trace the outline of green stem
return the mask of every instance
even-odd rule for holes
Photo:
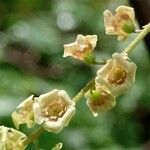
[[[136,46],[150,31],[150,23],[149,23],[145,26],[144,27],[144,28],[139,34],[131,43],[128,47],[124,49],[123,53],[128,53],[129,54]]]
[[[137,29],[136,28],[135,33],[139,33],[143,30],[140,29]]]
[[[108,62],[105,60],[104,60],[100,62],[96,61],[93,62],[93,65],[104,65]]]
[[[39,145],[38,147],[39,142],[38,144],[38,140],[37,138],[34,142],[35,150],[39,150]]]
[[[95,82],[95,78],[94,78],[88,82],[85,86],[73,99],[73,100],[76,104],[84,95],[89,89],[93,88],[93,86]]]
[[[39,136],[44,130],[44,129],[41,125],[39,128],[29,135],[27,139],[24,141],[24,145],[27,145],[31,143],[36,140]]]

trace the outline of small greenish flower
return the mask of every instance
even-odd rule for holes
[[[32,108],[33,104],[34,95],[32,95],[29,97],[20,104],[17,108],[18,111],[14,111],[12,114],[12,118],[15,126],[18,130],[19,129],[19,125],[22,124],[27,124],[27,127],[30,128],[34,126],[35,125],[34,116]]]
[[[57,143],[52,149],[53,150],[61,150],[63,146],[63,143],[59,142],[61,143]]]
[[[8,128],[3,126],[0,126],[0,150],[24,150],[26,146],[23,145],[23,143],[27,138],[27,136],[23,133],[12,128]]]
[[[75,42],[74,43],[66,44],[64,46],[64,53],[63,57],[71,56],[77,59],[84,61],[84,58],[85,60],[88,55],[89,57],[89,53],[91,54],[93,49],[96,47],[97,39],[97,35],[90,35],[84,36],[80,34],[76,36],[78,37],[77,38]]]
[[[87,100],[86,102],[92,112],[94,117],[97,117],[98,114],[101,113],[105,112],[111,109],[116,105],[116,101],[114,96],[112,94],[105,86],[102,86],[97,89],[88,91],[85,95],[85,96]]]
[[[135,32],[135,18],[134,9],[132,7],[124,6],[120,6],[116,9],[116,13],[113,17],[113,15],[109,10],[105,10],[103,14],[104,14],[104,22],[106,33],[106,34],[111,35],[118,35],[118,40],[122,40],[126,38],[127,38],[128,35]]]
[[[71,119],[75,113],[75,104],[71,99],[67,93],[63,90],[59,90],[55,89],[56,90],[50,91],[51,92],[39,96],[39,98],[35,99],[33,106],[34,115],[36,123],[41,125],[42,124],[46,130],[50,132],[59,133],[64,127],[68,125]]]
[[[127,92],[128,89],[132,87],[132,86],[135,81],[136,67],[137,69],[136,64],[129,59],[127,54],[123,53],[119,54],[120,53],[114,53],[112,57],[112,59],[108,60],[106,64],[100,69],[98,70],[97,75],[95,80],[95,84],[96,88],[98,88],[102,86],[100,85],[105,85],[111,92],[114,96],[118,96]]]

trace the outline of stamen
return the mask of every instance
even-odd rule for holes
[[[110,71],[107,77],[107,78],[110,83],[114,84],[114,83],[118,85],[122,84],[125,80],[127,76],[127,71],[125,69],[118,65],[115,65]]]
[[[50,104],[46,104],[42,107],[44,107],[43,112],[43,114],[44,116],[49,118],[49,120],[57,121],[59,117],[60,119],[64,114],[65,113],[67,108],[66,109],[67,104],[61,99],[56,99],[58,100],[54,100],[50,102],[48,103]]]

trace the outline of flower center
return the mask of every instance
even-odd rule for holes
[[[125,80],[127,76],[127,71],[125,69],[118,65],[115,65],[110,71],[107,77],[107,78],[110,83],[114,83],[118,85],[122,84]]]
[[[121,19],[126,20],[131,19],[128,17],[130,16],[126,14],[122,14],[120,17]]]
[[[47,104],[45,104],[43,111],[44,116],[49,118],[49,120],[56,121],[59,119],[57,118],[61,118],[64,114],[65,113],[67,108],[65,107],[67,106],[66,102],[65,102],[61,99],[58,99],[51,101]]]
[[[129,20],[130,20],[129,16],[126,14],[118,15],[118,13],[115,17],[115,19],[113,21],[113,26],[115,30],[115,31],[123,33],[122,32],[122,26]]]

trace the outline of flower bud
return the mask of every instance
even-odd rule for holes
[[[0,126],[0,150],[24,150],[26,146],[24,144],[23,146],[23,142],[27,139],[27,136],[23,133],[12,128],[8,128],[3,126]]]
[[[63,143],[59,142],[61,143],[57,143],[52,149],[53,150],[61,150],[63,146]]]
[[[34,120],[33,109],[32,110],[33,103],[34,95],[32,95],[25,100],[17,107],[17,111],[15,111],[12,113],[12,117],[14,124],[17,129],[19,129],[20,124],[27,124],[28,129],[29,128],[32,128],[35,124]]]
[[[90,109],[92,112],[94,117],[97,117],[98,113],[106,112],[107,111],[111,109],[115,106],[116,103],[115,98],[112,94],[105,86],[102,86],[97,89],[89,91],[85,94],[85,96],[87,99],[87,104],[90,108]]]

